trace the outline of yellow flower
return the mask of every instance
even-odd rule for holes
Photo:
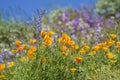
[[[120,46],[117,46],[118,51],[120,51]]]
[[[22,47],[24,50],[27,49],[28,45],[27,47],[27,44],[22,44]]]
[[[22,42],[18,40],[16,40],[15,43],[18,48],[20,46]]]
[[[73,47],[75,50],[79,49],[79,46],[78,45],[74,45]]]
[[[76,63],[80,63],[82,60],[82,58],[80,57],[75,57],[75,59]]]
[[[97,46],[93,47],[94,52],[95,51],[97,51],[101,48],[98,46]]]
[[[90,49],[91,48],[87,45],[85,45],[84,48],[87,53]]]
[[[15,54],[17,53],[17,50],[11,50],[12,53]]]
[[[90,55],[91,55],[91,56],[96,54],[96,51],[92,51],[88,54]]]
[[[44,38],[47,33],[46,31],[42,30],[40,34],[40,36]]]
[[[52,43],[52,41],[50,40],[46,40],[45,42],[45,46],[50,46]]]
[[[5,75],[0,75],[0,79],[5,80],[6,80],[6,79]]]
[[[102,47],[102,49],[104,52],[108,51],[108,47]]]
[[[75,68],[70,68],[70,72],[74,73],[77,69]]]
[[[63,52],[62,51],[62,55],[66,57],[70,54]]]
[[[112,46],[115,42],[116,41],[111,40],[106,42],[106,47],[108,47]]]
[[[79,52],[80,54],[84,54],[85,52],[86,51],[82,48]]]
[[[50,37],[54,35],[55,33],[53,31],[49,31],[48,33],[48,37],[49,35]]]
[[[58,43],[62,43],[63,41],[63,39],[62,38],[58,38]]]
[[[0,64],[0,71],[4,70],[5,68],[5,64]]]
[[[111,60],[111,63],[114,64],[118,61],[116,60]]]
[[[45,56],[43,59],[44,64],[46,64],[47,60]]]
[[[107,56],[110,60],[112,58],[116,55],[112,53],[108,53]]]
[[[10,62],[8,66],[8,68],[12,68],[13,67],[15,63],[14,62]]]
[[[62,51],[64,51],[68,48],[65,46],[61,46],[60,49]]]
[[[30,39],[29,43],[32,45],[36,43],[36,39]]]
[[[116,38],[116,34],[110,34],[110,36],[113,40],[114,39]]]
[[[26,57],[23,57],[19,60],[24,63],[25,63],[26,59]]]
[[[120,46],[120,42],[117,42],[117,46]]]

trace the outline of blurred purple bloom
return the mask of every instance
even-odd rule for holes
[[[74,9],[75,14],[76,13],[79,13],[79,9]]]
[[[116,25],[116,20],[110,18],[110,19],[107,20],[108,23],[113,23],[111,24]]]
[[[58,16],[58,20],[62,21],[63,19],[63,17],[60,13]]]
[[[69,18],[68,17],[64,17],[63,20],[66,24],[69,20]]]
[[[90,19],[86,21],[89,23],[87,24],[91,24],[90,25],[94,24],[94,20]]]
[[[78,26],[79,24],[79,18],[75,18],[72,23],[72,26]]]
[[[120,13],[117,13],[115,16],[118,18],[120,18]]]
[[[41,26],[41,22],[42,16],[45,14],[45,10],[42,10],[39,15],[36,19],[36,26],[37,34],[38,36],[42,28]]]
[[[84,20],[89,20],[90,18],[89,14],[86,12],[82,14],[84,15],[82,16],[86,19]]]
[[[70,15],[71,14],[67,11],[64,12],[64,13],[66,17],[69,17]]]

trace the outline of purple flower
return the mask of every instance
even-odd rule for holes
[[[120,13],[115,14],[116,17],[119,18],[120,18]]]
[[[58,20],[62,21],[63,19],[63,17],[60,13],[58,16]]]
[[[64,13],[66,17],[69,17],[70,15],[71,14],[67,11],[64,12]]]
[[[83,13],[83,18],[84,16],[85,20],[89,20],[90,18],[89,14],[87,13]]]
[[[26,23],[28,26],[32,26],[33,24],[31,20],[27,21]]]
[[[68,17],[64,17],[63,20],[66,24],[69,20],[69,18]]]
[[[79,24],[79,18],[75,18],[72,23],[72,26],[78,26]]]

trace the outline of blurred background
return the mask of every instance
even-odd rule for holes
[[[41,29],[46,30],[51,30],[58,34],[65,33],[69,34],[76,42],[80,39],[84,39],[81,41],[91,44],[98,43],[102,41],[104,41],[104,37],[108,35],[106,35],[103,34],[107,34],[111,29],[111,33],[117,23],[120,17],[120,1],[118,0],[63,0],[65,1],[59,0],[0,0],[0,48],[12,48],[16,39],[19,39],[26,43],[30,38],[34,38],[37,37],[36,34],[37,33],[36,31]]]

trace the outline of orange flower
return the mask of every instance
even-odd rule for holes
[[[53,31],[49,31],[48,33],[48,37],[49,35],[50,37],[54,35],[55,33]]]
[[[104,52],[108,51],[108,47],[102,47],[102,49]]]
[[[20,52],[23,50],[23,46],[22,48],[21,46],[17,48],[17,51]]]
[[[65,46],[61,46],[60,49],[62,51],[64,51],[68,48]]]
[[[82,58],[80,57],[75,57],[75,59],[76,63],[80,63],[82,60]]]
[[[44,36],[48,33],[46,31],[42,30],[40,34],[41,37],[46,37]]]
[[[70,68],[70,72],[74,73],[77,69],[75,68]]]
[[[15,43],[18,48],[20,46],[22,42],[18,40],[16,40]]]
[[[52,41],[50,40],[46,40],[45,42],[45,46],[50,46],[52,43]]]
[[[29,43],[32,45],[36,43],[36,40],[34,39],[30,39]]]
[[[96,54],[96,51],[92,51],[88,54],[91,56]]]
[[[113,58],[115,55],[112,53],[108,53],[107,56],[109,59]]]
[[[22,47],[24,50],[28,47],[26,44],[23,44]]]
[[[75,45],[73,46],[75,50],[79,49],[79,46],[77,45]]]
[[[97,51],[101,48],[98,46],[97,46],[93,47],[94,52],[95,51]]]
[[[33,46],[29,49],[33,52],[34,52],[38,49],[34,46]]]
[[[0,71],[4,70],[5,68],[5,64],[0,64]]]
[[[120,46],[120,42],[117,42],[117,46]]]
[[[86,53],[84,52],[86,51],[82,48],[83,49],[80,49],[79,53],[82,54]]]
[[[113,40],[114,39],[116,38],[116,34],[110,34],[110,36]]]
[[[45,56],[43,59],[44,64],[46,64],[47,60]]]

